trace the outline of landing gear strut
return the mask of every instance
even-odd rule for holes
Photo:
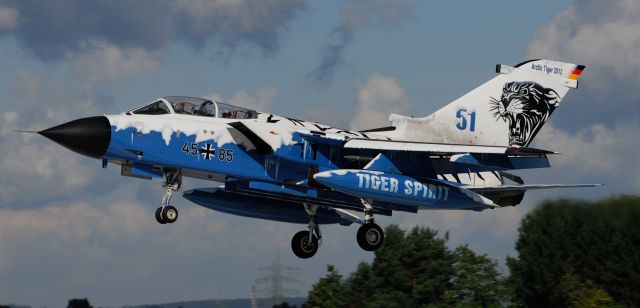
[[[165,179],[163,185],[165,190],[162,202],[162,206],[157,209],[155,213],[155,217],[158,223],[162,224],[173,223],[177,220],[178,216],[178,212],[176,208],[170,205],[170,201],[172,197],[173,191],[178,191],[181,187],[182,183],[182,179],[180,170],[167,170],[164,175]]]
[[[296,233],[292,239],[291,244],[293,252],[297,257],[305,259],[309,258],[315,255],[321,243],[321,238],[322,238],[319,227],[317,223],[317,216],[316,212],[318,207],[317,205],[310,205],[305,203],[304,206],[309,218],[308,230],[304,230]]]
[[[363,250],[370,251],[374,251],[378,249],[383,245],[384,239],[384,233],[382,229],[378,225],[374,223],[373,212],[373,208],[370,201],[365,199],[361,199],[364,209],[365,214],[364,223],[358,230],[357,235],[357,240],[358,244]]]

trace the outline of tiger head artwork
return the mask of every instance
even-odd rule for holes
[[[535,82],[528,81],[506,82],[503,88],[500,100],[491,97],[490,101],[491,105],[490,109],[497,121],[501,119],[507,122],[509,126],[509,146],[527,147],[533,138],[560,102],[560,98],[556,91],[550,88],[546,88]]]

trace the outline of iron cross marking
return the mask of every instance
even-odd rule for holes
[[[211,160],[214,155],[215,157],[215,150],[212,146],[212,145],[208,143],[207,142],[205,146],[200,148],[199,151],[199,152],[203,157],[203,158],[207,160]]]

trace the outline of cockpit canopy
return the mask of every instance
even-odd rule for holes
[[[240,119],[253,119],[257,118],[257,111],[239,107],[202,98],[171,96],[160,98],[151,103],[126,112],[126,114],[143,114],[150,115],[173,114],[181,114],[219,118]]]

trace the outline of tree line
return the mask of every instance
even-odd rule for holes
[[[307,307],[637,307],[640,302],[640,218],[640,197],[620,196],[595,202],[563,199],[544,202],[522,219],[516,244],[517,257],[507,257],[508,274],[500,274],[497,261],[484,254],[478,254],[465,245],[453,248],[448,247],[448,234],[440,235],[437,230],[417,226],[407,232],[392,224],[385,229],[385,245],[377,251],[373,262],[361,262],[355,271],[346,276],[341,275],[334,266],[328,265],[326,275],[318,280],[308,294]]]

